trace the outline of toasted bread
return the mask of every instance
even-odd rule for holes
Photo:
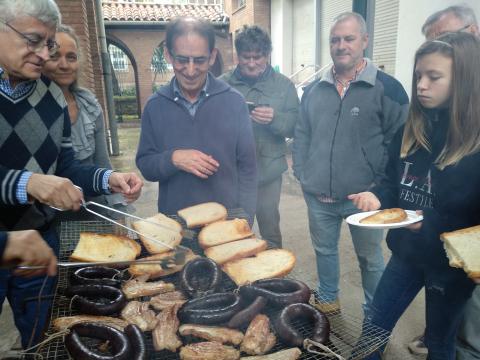
[[[470,278],[480,278],[480,225],[471,227],[450,232],[442,233],[440,237],[444,242],[445,248],[450,261],[451,266],[463,268]]]
[[[246,219],[237,219],[219,221],[209,224],[202,229],[198,235],[199,245],[203,248],[219,245],[248,237],[254,235]]]
[[[144,219],[148,221],[138,221],[133,223],[132,226],[136,231],[159,241],[159,242],[153,241],[139,234],[140,239],[147,250],[151,254],[157,254],[170,251],[169,246],[173,247],[181,243],[182,237],[181,230],[182,232],[182,227],[180,223],[160,213],[159,213],[151,217]],[[161,226],[154,225],[150,222],[159,223]],[[167,245],[168,246],[162,245],[162,243]]]
[[[178,211],[178,215],[185,220],[188,228],[194,228],[192,227],[202,226],[216,221],[223,220],[227,218],[227,212],[226,208],[222,205],[218,203],[214,202],[207,202],[182,209]]]
[[[241,285],[258,280],[286,276],[293,268],[296,261],[295,255],[291,251],[284,249],[272,249],[270,250],[266,250],[255,255],[256,256],[236,260],[225,263],[222,267],[223,271],[227,273],[230,277],[237,285]]]
[[[207,248],[204,252],[206,256],[213,260],[220,265],[230,261],[255,255],[256,254],[267,249],[267,242],[264,240],[252,238],[248,239],[239,240]]]
[[[153,279],[172,274],[182,270],[185,264],[190,260],[199,256],[190,251],[186,255],[184,263],[172,267],[168,269],[164,269],[158,264],[136,264],[129,266],[128,270],[132,275],[136,277],[149,274],[149,279]],[[164,253],[158,254],[143,258],[142,259],[152,260],[155,259],[160,259],[174,255],[172,251]]]
[[[85,232],[81,232],[79,241],[74,251],[71,255],[71,260],[88,262],[107,261],[128,261],[133,260],[141,253],[141,246],[135,241],[125,236],[109,234],[101,234]]]
[[[360,223],[367,224],[383,224],[396,223],[401,222],[407,219],[407,214],[404,209],[396,208],[390,208],[392,209],[387,209],[379,211],[372,215],[366,217],[360,220]]]

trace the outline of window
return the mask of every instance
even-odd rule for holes
[[[240,8],[245,6],[246,4],[246,0],[237,0],[237,8]]]
[[[116,71],[124,71],[124,72],[128,71],[128,59],[124,52],[119,48],[114,45],[109,45],[109,52],[113,68]]]

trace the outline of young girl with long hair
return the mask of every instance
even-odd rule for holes
[[[474,289],[476,279],[470,279],[463,270],[450,267],[440,236],[443,232],[456,230],[480,224],[480,43],[473,35],[462,33],[451,33],[425,43],[416,51],[412,88],[411,106],[406,124],[396,135],[390,146],[385,180],[371,191],[349,195],[357,207],[365,211],[394,207],[423,211],[423,221],[406,228],[390,230],[387,236],[387,243],[392,252],[391,258],[379,283],[372,303],[370,317],[367,321],[390,331],[420,290],[425,286],[426,316],[425,342],[428,348],[428,359],[454,360],[455,356],[455,337],[465,304]],[[374,354],[371,358],[380,358],[380,354]]]

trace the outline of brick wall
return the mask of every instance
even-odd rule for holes
[[[261,27],[269,33],[271,29],[270,0],[246,0],[245,5],[239,8],[238,5],[238,0],[226,0],[224,9],[230,19],[230,31],[232,46],[235,39],[235,33],[241,29],[244,25],[257,25]]]

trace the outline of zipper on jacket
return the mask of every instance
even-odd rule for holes
[[[329,196],[333,198],[333,190],[332,186],[333,178],[333,150],[336,137],[336,132],[338,127],[339,121],[341,114],[343,102],[343,98],[341,98],[339,94],[340,99],[340,103],[339,105],[337,118],[334,130],[333,136],[330,153],[330,187],[330,194]]]

